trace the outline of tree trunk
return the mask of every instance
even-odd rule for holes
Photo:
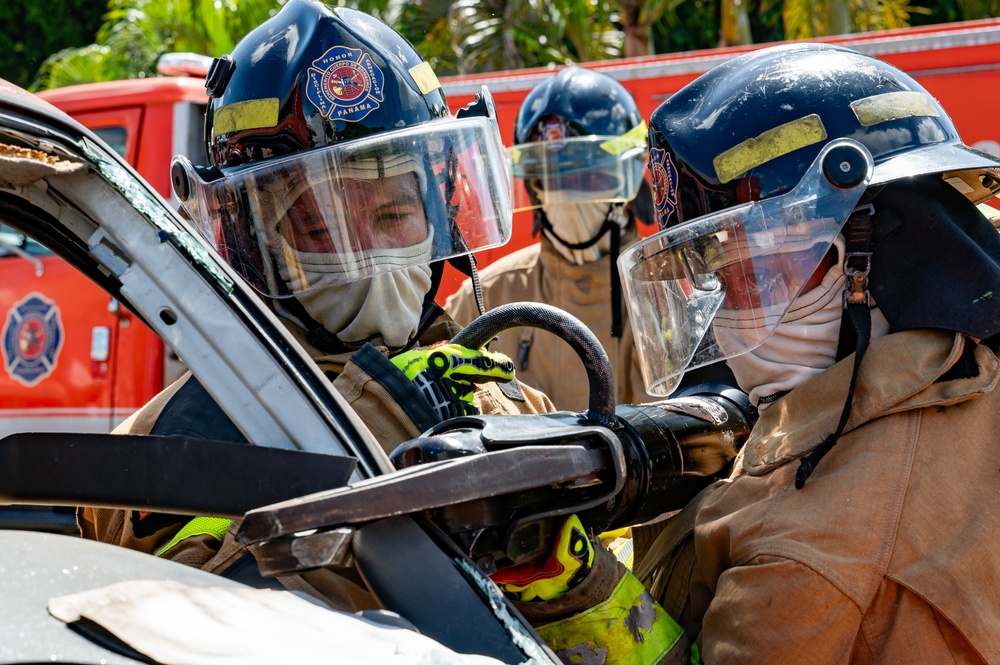
[[[747,45],[753,43],[750,25],[747,3],[742,0],[723,0],[721,8],[720,46]]]
[[[827,12],[827,29],[826,34],[831,35],[847,34],[851,32],[853,27],[852,14],[848,0],[827,0],[826,6]]]
[[[624,27],[624,47],[623,56],[628,57],[638,57],[652,54],[651,25],[640,23],[641,2],[629,1],[622,4],[622,16]]]

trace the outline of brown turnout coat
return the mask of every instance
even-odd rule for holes
[[[582,321],[598,338],[608,355],[616,385],[615,404],[648,403],[654,399],[646,394],[627,314],[623,309],[623,329],[621,338],[611,337],[611,265],[609,256],[581,265],[571,264],[562,257],[544,235],[540,242],[507,255],[483,269],[480,276],[486,310],[512,302],[541,302],[563,309]],[[518,378],[545,393],[559,409],[578,411],[588,407],[589,387],[585,367],[573,349],[555,334],[531,328],[516,328],[503,332],[489,347],[491,351],[502,352],[514,360]],[[459,324],[466,325],[479,316],[470,280],[466,280],[462,287],[446,301],[446,310]],[[638,240],[638,232],[633,229],[621,239],[624,247]],[[527,347],[527,367],[521,364],[521,346]]]
[[[666,610],[698,641],[703,663],[1000,663],[1000,528],[997,517],[1000,512],[1000,368],[995,351],[962,334],[923,330],[898,333],[873,341],[864,359],[847,429],[799,491],[793,486],[799,458],[835,429],[848,390],[853,356],[806,382],[765,411],[738,458],[730,478],[711,485],[667,525],[636,571]]]

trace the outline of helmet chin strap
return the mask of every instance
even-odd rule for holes
[[[795,489],[801,489],[819,462],[839,440],[849,418],[861,362],[870,342],[872,329],[871,308],[871,298],[868,286],[868,275],[871,267],[872,245],[872,218],[874,207],[870,204],[864,204],[857,207],[851,214],[844,229],[845,243],[844,273],[847,284],[844,299],[845,316],[841,318],[841,330],[838,359],[849,355],[848,345],[853,338],[854,364],[847,397],[836,429],[808,454],[801,459],[795,480]],[[846,325],[849,319],[851,326]]]
[[[622,204],[612,204],[603,224],[594,236],[585,241],[577,243],[569,243],[558,235],[545,214],[540,208],[536,210],[536,236],[539,230],[544,230],[552,239],[570,250],[581,250],[591,247],[601,240],[605,234],[610,234],[610,246],[609,250],[610,260],[611,298],[612,319],[611,334],[613,338],[621,338],[623,325],[622,290],[620,276],[617,270],[617,262],[620,252],[621,237],[623,229],[616,219],[623,209]],[[626,207],[624,211],[629,217],[628,225],[634,222],[631,213]]]

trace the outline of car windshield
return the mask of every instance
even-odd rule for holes
[[[0,257],[14,255],[45,256],[53,253],[33,239],[7,226],[0,225]]]

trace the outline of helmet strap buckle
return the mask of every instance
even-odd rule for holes
[[[871,267],[871,245],[872,227],[871,218],[875,212],[872,203],[859,206],[852,211],[845,227],[845,249],[844,270],[846,281],[846,289],[844,293],[844,306],[859,304],[870,306],[870,297],[868,277]]]

